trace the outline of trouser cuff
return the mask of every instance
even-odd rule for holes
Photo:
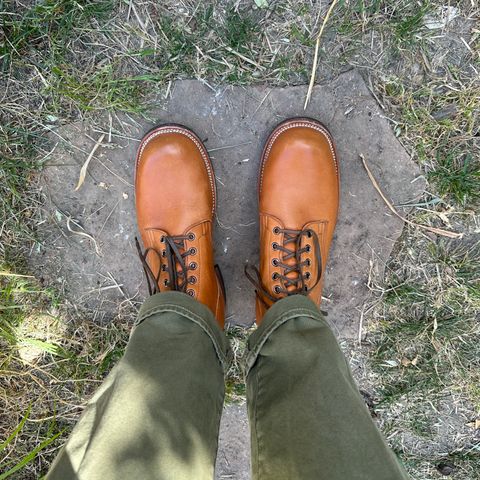
[[[283,324],[292,319],[300,316],[315,319],[326,325],[327,324],[317,306],[307,297],[303,295],[293,295],[275,302],[267,311],[259,327],[253,332],[249,338],[247,346],[248,350],[246,357],[246,364],[245,366],[247,375],[254,364],[261,349],[272,333]]]
[[[147,321],[154,316],[158,319],[157,314],[164,312],[174,312],[190,320],[201,328],[211,339],[220,362],[226,373],[231,360],[231,352],[227,338],[219,326],[213,314],[208,307],[184,293],[175,291],[167,291],[150,296],[143,304],[139,312],[136,327]]]

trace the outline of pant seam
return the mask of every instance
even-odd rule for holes
[[[217,430],[215,440],[216,438],[215,451],[215,456],[213,466],[214,464],[214,474],[215,472],[215,466],[217,461],[218,453],[219,440],[220,426],[223,409],[224,404],[225,400],[225,383],[223,383],[223,389],[219,397],[218,404],[216,419]]]
[[[262,416],[258,414],[260,404],[260,400],[263,385],[260,372],[258,368],[257,373],[257,379],[258,385],[256,397],[255,420],[255,433],[257,445],[257,458],[256,467],[257,475],[255,480],[261,480],[262,476],[261,467],[263,463],[260,458],[263,450],[262,438],[261,433],[259,427],[259,419]]]

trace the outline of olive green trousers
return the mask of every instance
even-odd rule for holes
[[[228,342],[208,308],[184,294],[173,291],[151,296],[140,309],[139,318],[123,357],[88,404],[71,436],[56,458],[46,478],[50,480],[213,480],[219,425],[224,397],[224,376],[229,360]],[[409,478],[375,426],[355,384],[345,359],[331,330],[314,304],[304,296],[292,296],[279,301],[270,308],[260,326],[250,337],[246,359],[247,397],[252,442],[252,479],[259,480],[403,480]]]

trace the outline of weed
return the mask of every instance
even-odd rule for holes
[[[253,20],[249,13],[241,13],[232,8],[227,10],[224,23],[223,34],[226,41],[227,45],[239,52],[247,54],[250,53],[250,45],[257,40],[258,30],[257,24]]]
[[[477,201],[480,197],[480,163],[476,161],[470,153],[458,152],[447,147],[437,151],[436,168],[428,174],[428,178],[433,181],[441,195],[447,195],[463,205],[467,205]]]
[[[397,44],[401,47],[406,47],[412,44],[420,31],[424,28],[423,21],[426,14],[429,10],[429,3],[424,3],[419,5],[415,2],[408,2],[407,6],[410,11],[406,11],[403,9],[398,12],[396,12],[394,26],[393,30]]]

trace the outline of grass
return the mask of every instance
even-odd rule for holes
[[[383,293],[376,308],[368,340],[369,365],[376,410],[381,413],[383,427],[395,450],[400,455],[416,479],[437,478],[443,470],[455,472],[455,478],[472,479],[477,476],[480,459],[480,445],[475,435],[474,423],[480,412],[480,330],[478,322],[480,307],[480,243],[466,244],[441,241],[434,243],[407,230],[405,241],[399,244],[397,253],[388,266],[385,280],[377,289]],[[452,452],[445,459],[444,451]]]
[[[213,84],[230,83],[306,84],[309,76],[314,40],[327,5],[321,2],[275,1],[267,9],[254,9],[254,0],[207,2],[149,2],[46,0],[26,2],[0,0],[0,254],[0,389],[1,443],[0,476],[19,466],[10,478],[30,480],[41,476],[78,417],[84,403],[121,356],[129,334],[133,312],[123,312],[107,326],[90,320],[94,312],[73,313],[61,289],[31,277],[25,260],[35,241],[41,195],[35,178],[50,150],[44,138],[48,129],[78,119],[91,122],[105,111],[122,111],[137,114],[146,114],[152,97],[167,90],[169,82],[182,78],[201,78]],[[480,251],[474,237],[478,227],[480,153],[479,136],[480,86],[478,82],[480,35],[471,22],[479,13],[475,2],[455,2],[458,18],[441,29],[427,29],[426,19],[440,19],[444,1],[343,0],[339,3],[323,36],[318,81],[327,81],[345,68],[360,68],[385,111],[397,136],[422,169],[429,183],[428,193],[411,215],[413,220],[464,232],[465,240],[449,243],[406,229],[383,278],[374,285],[377,298],[366,344],[352,351],[361,358],[367,375],[360,383],[372,393],[384,432],[416,480],[451,477],[457,480],[472,480],[480,475],[478,433],[468,425],[480,416],[479,335],[478,331]],[[239,360],[245,347],[246,331],[229,331],[236,359],[227,379],[227,401],[243,401],[245,389]]]
[[[402,8],[395,11],[393,25],[394,26],[393,31],[395,35],[395,41],[399,47],[409,47],[415,40],[419,36],[421,31],[425,28],[424,23],[425,16],[430,9],[430,5],[429,2],[422,2],[419,4],[416,2],[409,2],[406,6],[406,8]]]
[[[242,403],[245,401],[246,389],[244,374],[244,360],[246,352],[248,337],[255,328],[247,329],[237,326],[229,326],[226,330],[226,335],[229,340],[232,351],[232,361],[226,376],[226,396],[225,401],[227,404],[238,403]]]
[[[52,443],[61,433],[61,432],[52,435],[49,428],[46,439],[42,441],[18,462],[12,462],[12,465],[7,462],[1,465],[4,469],[4,473],[0,473],[0,480],[7,479],[22,469],[35,459],[38,454]],[[20,434],[30,414],[30,407],[18,425],[5,441],[0,446],[0,454],[14,442],[19,434]]]
[[[477,205],[480,195],[480,153],[478,141],[479,120],[478,115],[480,87],[477,83],[466,80],[462,74],[452,67],[446,79],[442,77],[436,78],[426,85],[416,88],[403,85],[400,79],[392,77],[381,87],[384,93],[399,110],[402,122],[398,124],[399,131],[411,142],[415,149],[414,153],[425,168],[427,177],[440,195],[446,199],[460,205]]]
[[[240,14],[233,8],[229,8],[227,11],[224,23],[223,34],[225,38],[227,45],[243,54],[252,54],[252,50],[251,46],[256,44],[256,40],[259,33],[259,27],[250,14]]]
[[[0,51],[4,71],[8,69],[13,60],[29,54],[29,50],[41,50],[47,43],[52,50],[50,54],[57,55],[65,52],[69,37],[78,29],[88,25],[89,21],[93,19],[102,20],[107,18],[113,7],[113,1],[86,1],[78,2],[71,0],[46,0],[33,6],[16,10],[16,3],[8,0],[1,3],[1,9],[7,12],[3,19],[3,40]]]
[[[435,169],[428,174],[428,178],[435,183],[440,195],[445,196],[449,196],[459,203],[464,205],[468,205],[472,202],[477,202],[480,196],[480,166],[478,160],[475,160],[472,154],[465,152],[457,152],[447,147],[437,152],[436,165]]]
[[[0,478],[24,478],[38,478],[45,473],[45,458],[50,458],[71,429],[72,421],[81,412],[84,399],[92,393],[120,357],[128,339],[131,321],[118,319],[109,325],[103,326],[81,318],[75,318],[59,300],[53,291],[42,287],[35,279],[3,271],[0,277],[0,312],[2,319],[0,330],[0,367],[2,374],[0,378],[0,410],[2,417],[0,438],[5,440],[0,447]]]
[[[94,72],[69,72],[68,66],[58,65],[54,66],[51,71],[53,76],[51,83],[45,93],[51,93],[54,98],[52,106],[56,114],[62,111],[64,101],[70,102],[83,112],[88,112],[96,110],[117,110],[132,113],[141,113],[146,111],[146,107],[142,102],[145,84],[149,82],[155,83],[163,79],[162,72],[128,77],[121,77],[115,73],[115,66],[110,64],[95,70]]]
[[[476,410],[480,410],[480,398],[470,389],[480,381],[480,330],[478,326],[477,314],[480,309],[480,250],[478,244],[467,249],[431,244],[418,260],[417,267],[405,269],[401,264],[392,265],[387,283],[382,318],[378,328],[373,359],[375,368],[389,378],[382,396],[382,402],[394,402],[404,395],[428,394],[432,400],[436,395],[444,393],[445,389],[451,392],[452,385],[472,401]]]

